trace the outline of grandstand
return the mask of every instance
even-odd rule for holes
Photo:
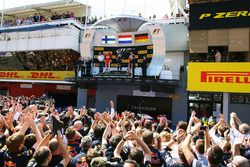
[[[58,106],[63,105],[67,105],[95,107],[98,110],[105,110],[106,106],[105,102],[114,99],[119,109],[121,102],[117,99],[127,99],[126,104],[122,104],[127,109],[131,109],[129,100],[132,95],[135,98],[142,99],[147,96],[140,105],[132,108],[150,108],[154,107],[142,107],[146,101],[153,97],[157,97],[165,99],[168,103],[154,104],[163,106],[159,107],[168,111],[160,110],[158,114],[165,114],[172,115],[174,119],[186,119],[186,115],[172,114],[180,112],[178,104],[186,105],[186,98],[187,93],[183,84],[185,81],[185,56],[188,52],[188,25],[186,16],[159,20],[151,20],[142,17],[127,15],[114,16],[100,20],[92,25],[87,24],[83,25],[85,20],[86,6],[78,2],[73,1],[70,3],[63,1],[58,2],[27,6],[19,8],[11,9],[5,11],[6,20],[16,20],[23,17],[31,20],[30,24],[17,24],[18,22],[11,24],[0,29],[0,77],[1,81],[0,90],[1,94],[8,94],[14,96],[23,94],[27,96],[34,95],[39,96],[46,94],[55,98]],[[98,56],[99,52],[110,57],[110,67],[105,67],[103,72],[100,71],[100,64],[98,60]],[[67,11],[74,11],[74,17],[66,17]],[[122,56],[121,60],[117,59],[118,53]],[[37,16],[40,16],[40,21],[36,21]],[[41,20],[41,16],[47,18],[46,20]],[[132,62],[130,53],[134,56]],[[87,11],[91,12],[91,6]],[[151,112],[146,110],[140,112]],[[117,70],[120,64],[121,69]]]
[[[32,94],[39,96],[43,94],[47,94],[59,99],[58,102],[63,101],[63,98],[70,96],[72,97],[67,104],[57,104],[60,105],[76,105],[77,89],[73,82],[65,82],[65,77],[74,77],[74,71],[77,60],[80,55],[79,44],[79,40],[84,27],[83,23],[84,23],[86,16],[86,8],[90,13],[91,9],[84,4],[74,1],[58,1],[9,9],[4,10],[4,26],[0,30],[0,47],[1,53],[0,57],[1,81],[0,88],[2,93],[14,96],[23,94],[29,96]],[[65,15],[74,12],[74,17],[69,17]],[[22,23],[18,24],[17,19],[22,19]],[[30,19],[30,24],[26,24],[27,19]],[[39,16],[39,20],[35,20],[35,16]],[[58,18],[51,18],[57,14]],[[42,16],[47,20],[41,20]],[[7,22],[14,24],[6,25]]]

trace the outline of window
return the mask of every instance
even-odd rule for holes
[[[231,94],[231,103],[242,104],[250,104],[250,94]]]
[[[232,52],[230,53],[229,54],[229,62],[248,62],[248,52]]]

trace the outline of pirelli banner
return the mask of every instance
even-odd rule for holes
[[[39,80],[62,81],[66,79],[64,78],[74,77],[74,72],[72,71],[0,71],[0,81],[4,79],[5,80]]]
[[[250,1],[248,0],[239,0],[237,1],[220,2],[214,3],[213,3],[190,4],[190,19],[189,17],[190,24],[189,29],[192,30],[206,29],[227,28],[248,27],[250,27]]]
[[[188,66],[188,91],[196,91],[217,92],[233,92],[246,93],[250,93],[250,63],[189,63]]]

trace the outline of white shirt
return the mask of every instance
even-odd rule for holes
[[[111,108],[110,111],[111,118],[113,119],[115,115],[115,111],[114,108]]]
[[[220,52],[216,52],[215,57],[215,62],[221,62],[221,53]]]
[[[103,62],[104,60],[104,55],[100,54],[102,55],[98,55],[98,60],[99,62]]]

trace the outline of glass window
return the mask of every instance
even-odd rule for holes
[[[0,52],[0,70],[25,70],[30,71],[28,70],[41,71],[70,71],[74,69],[74,64],[76,64],[77,60],[80,55],[80,54],[72,50],[50,50],[48,51],[37,51],[15,52]]]
[[[228,30],[226,29],[217,29],[213,30],[208,30],[208,46],[228,46]]]
[[[231,103],[240,103],[240,104],[244,103],[244,98],[245,98],[243,94],[231,94]]]
[[[190,53],[207,53],[208,51],[208,31],[206,30],[194,30],[189,32],[190,40]]]
[[[249,51],[249,28],[235,28],[233,29],[229,29],[229,52],[234,52],[241,51],[239,52],[245,51]]]
[[[229,54],[229,62],[248,62],[248,52],[232,52],[230,53]]]
[[[245,96],[245,100],[246,104],[250,104],[250,94],[246,95]]]

